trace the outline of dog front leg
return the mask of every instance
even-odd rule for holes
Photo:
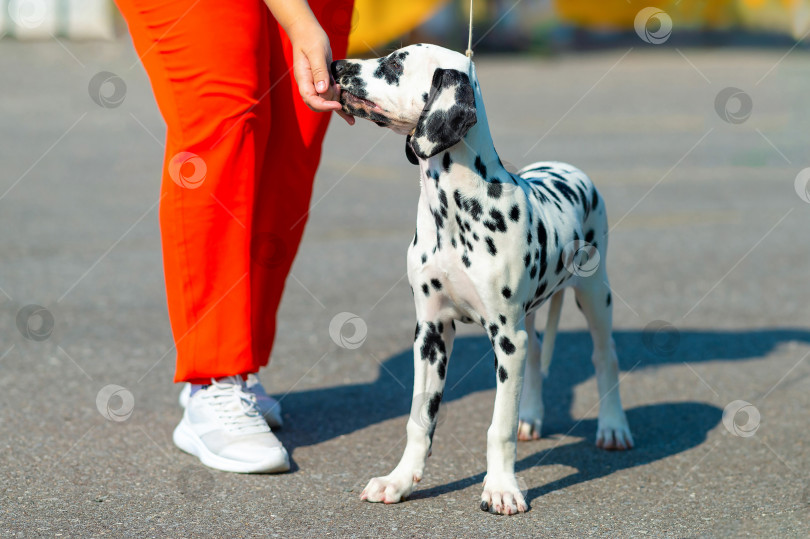
[[[484,489],[481,500],[481,510],[508,515],[526,511],[528,507],[514,472],[518,424],[518,410],[523,380],[529,338],[525,329],[506,325],[492,338],[496,357],[496,396],[492,423],[487,434],[487,474],[484,480]]]
[[[430,451],[443,391],[455,330],[452,320],[429,322],[418,322],[416,326],[414,348],[414,385],[411,411],[407,426],[407,443],[403,456],[394,470],[386,476],[373,478],[362,492],[361,499],[373,502],[396,503],[407,497],[422,478],[426,459]]]

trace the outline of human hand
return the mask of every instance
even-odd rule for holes
[[[331,49],[327,35],[313,17],[313,20],[305,20],[291,27],[288,31],[293,50],[293,70],[300,94],[305,103],[314,111],[322,112],[335,111],[352,126],[355,122],[354,118],[341,111],[342,107],[338,100],[340,95],[340,87],[331,78],[329,68],[332,61]]]

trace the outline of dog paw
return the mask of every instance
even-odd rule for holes
[[[632,435],[625,419],[623,421],[609,422],[599,422],[596,438],[596,446],[602,449],[609,450],[628,450],[634,447]]]
[[[368,502],[389,504],[398,503],[407,497],[413,490],[414,481],[419,481],[416,477],[409,479],[396,478],[392,475],[370,479],[368,484],[362,492],[360,498]]]
[[[514,475],[510,474],[493,475],[488,474],[484,481],[484,489],[481,499],[480,508],[484,511],[496,514],[511,515],[527,511],[529,507]]]
[[[537,440],[541,438],[542,420],[538,419],[528,420],[520,419],[518,427],[518,440],[525,441]]]

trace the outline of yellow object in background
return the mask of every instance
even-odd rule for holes
[[[597,29],[603,28],[632,29],[637,14],[643,7],[658,7],[672,19],[674,33],[680,27],[692,29],[717,29],[740,28],[748,30],[762,30],[789,34],[798,39],[804,37],[810,28],[810,0],[652,0],[642,3],[629,3],[625,0],[554,0],[555,10],[560,19],[567,23],[586,28]]]
[[[394,0],[385,1],[379,0],[355,0],[354,12],[352,18],[352,30],[349,37],[348,56],[362,54],[388,43],[402,35],[407,33],[430,18],[448,0],[410,0],[406,2]],[[378,52],[383,55],[383,50]]]

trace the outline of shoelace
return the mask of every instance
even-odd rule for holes
[[[266,432],[270,430],[259,411],[255,395],[245,390],[243,384],[226,381],[220,381],[212,380],[212,384],[205,391],[204,398],[208,400],[228,430],[236,431],[242,434],[250,434]]]

